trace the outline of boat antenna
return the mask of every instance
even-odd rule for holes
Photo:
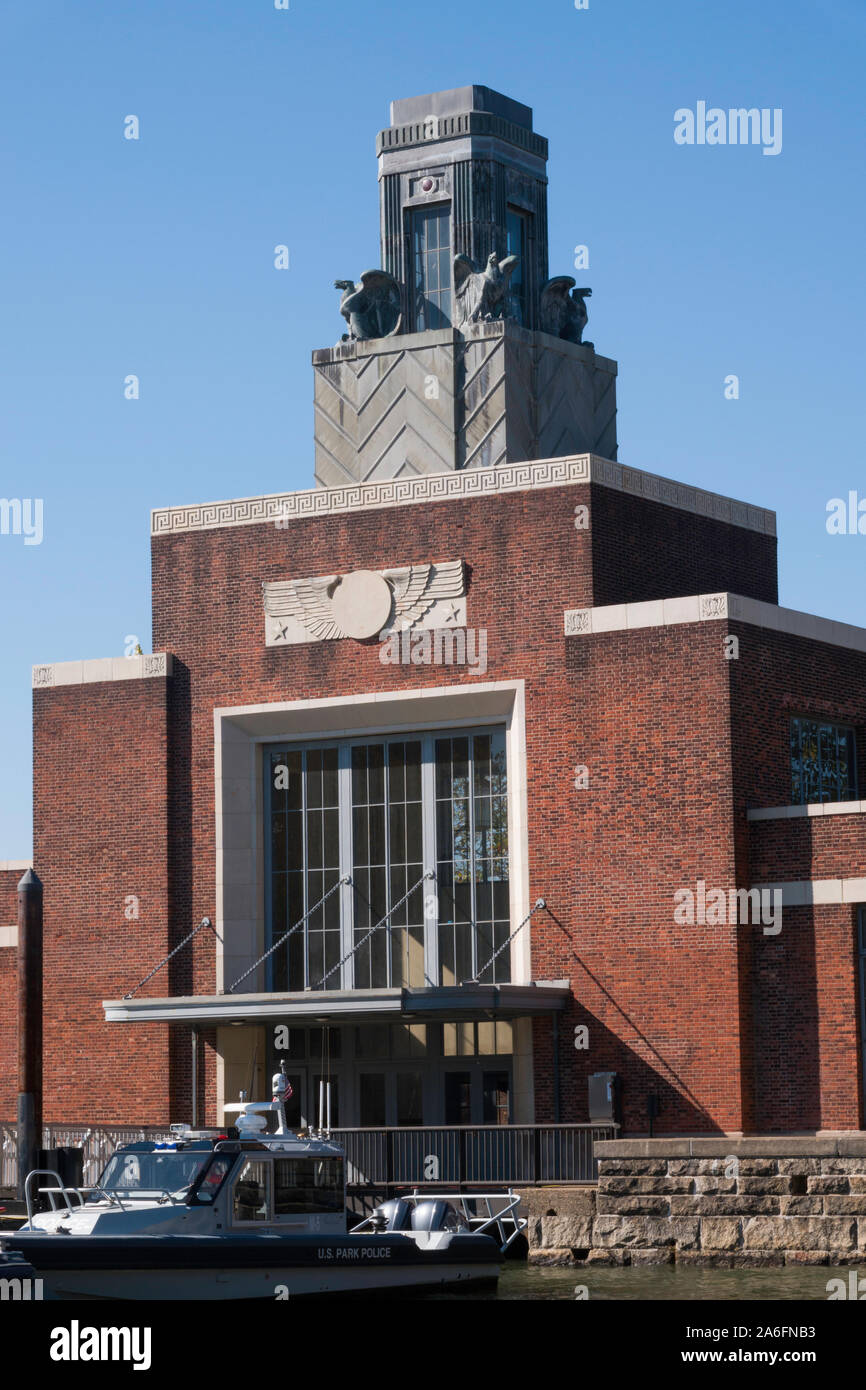
[[[319,1133],[323,1132],[329,1135],[331,1126],[331,1087],[330,1064],[330,1044],[329,1027],[327,1023],[323,1023],[322,1032],[321,1057],[321,1074],[319,1090]]]

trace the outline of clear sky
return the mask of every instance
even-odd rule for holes
[[[0,7],[0,118],[2,122],[0,302],[0,496],[43,500],[42,544],[0,534],[0,712],[4,731],[0,859],[30,857],[31,664],[121,654],[131,633],[150,651],[149,508],[305,487],[312,485],[312,349],[334,343],[344,328],[332,282],[379,264],[375,132],[387,124],[389,99],[474,83],[489,85],[534,107],[535,128],[550,139],[550,274],[571,272],[575,245],[589,246],[590,340],[618,362],[620,461],[777,510],[782,603],[866,626],[866,536],[826,533],[827,500],[866,489],[863,443],[866,292],[864,288],[866,0],[593,0],[581,11],[569,0],[441,0],[435,5],[296,0],[284,11],[269,0],[4,1]],[[674,143],[674,112],[708,106],[783,109],[782,150]],[[274,269],[274,245],[290,247],[290,270]],[[140,140],[124,139],[124,117],[138,116]],[[124,399],[127,375],[140,377],[140,399]],[[739,400],[724,398],[727,375],[739,376]],[[136,748],[124,774],[135,797]]]

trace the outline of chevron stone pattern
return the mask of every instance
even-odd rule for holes
[[[338,487],[468,469],[495,467],[514,462],[592,452],[616,459],[616,364],[586,348],[523,329],[511,321],[477,324],[460,332],[450,329],[359,343],[347,343],[313,353],[315,381],[315,478],[318,487]]]
[[[377,340],[378,352],[366,352],[315,365],[315,477],[318,486],[333,487],[352,482],[368,482],[441,473],[453,468],[455,455],[454,350],[453,343],[418,342],[422,335],[412,335],[416,347],[397,347],[398,339]]]

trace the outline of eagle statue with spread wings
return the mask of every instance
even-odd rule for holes
[[[343,576],[336,575],[263,583],[264,610],[267,617],[275,620],[278,632],[281,620],[287,632],[287,620],[299,625],[309,636],[300,640],[326,640],[350,637],[360,640],[376,636],[388,625],[396,629],[415,626],[439,601],[461,599],[465,592],[465,572],[463,560],[438,563],[425,563],[377,572],[362,570]]]
[[[471,323],[495,320],[505,316],[506,298],[511,277],[520,260],[519,256],[511,255],[500,261],[496,253],[491,253],[484,270],[479,272],[471,258],[461,254],[454,257],[454,278],[456,309],[456,323],[458,327]]]

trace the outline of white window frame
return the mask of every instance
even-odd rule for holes
[[[505,725],[508,775],[508,815],[511,931],[528,915],[530,904],[527,791],[525,684],[522,679],[360,694],[328,698],[221,707],[214,709],[215,923],[220,939],[216,946],[216,988],[224,991],[264,953],[264,805],[261,744],[418,733],[428,730],[484,728],[501,722]],[[511,944],[511,979],[515,985],[531,981],[531,922]],[[264,969],[260,966],[237,992],[251,994],[264,989]],[[536,896],[544,888],[535,884]]]

